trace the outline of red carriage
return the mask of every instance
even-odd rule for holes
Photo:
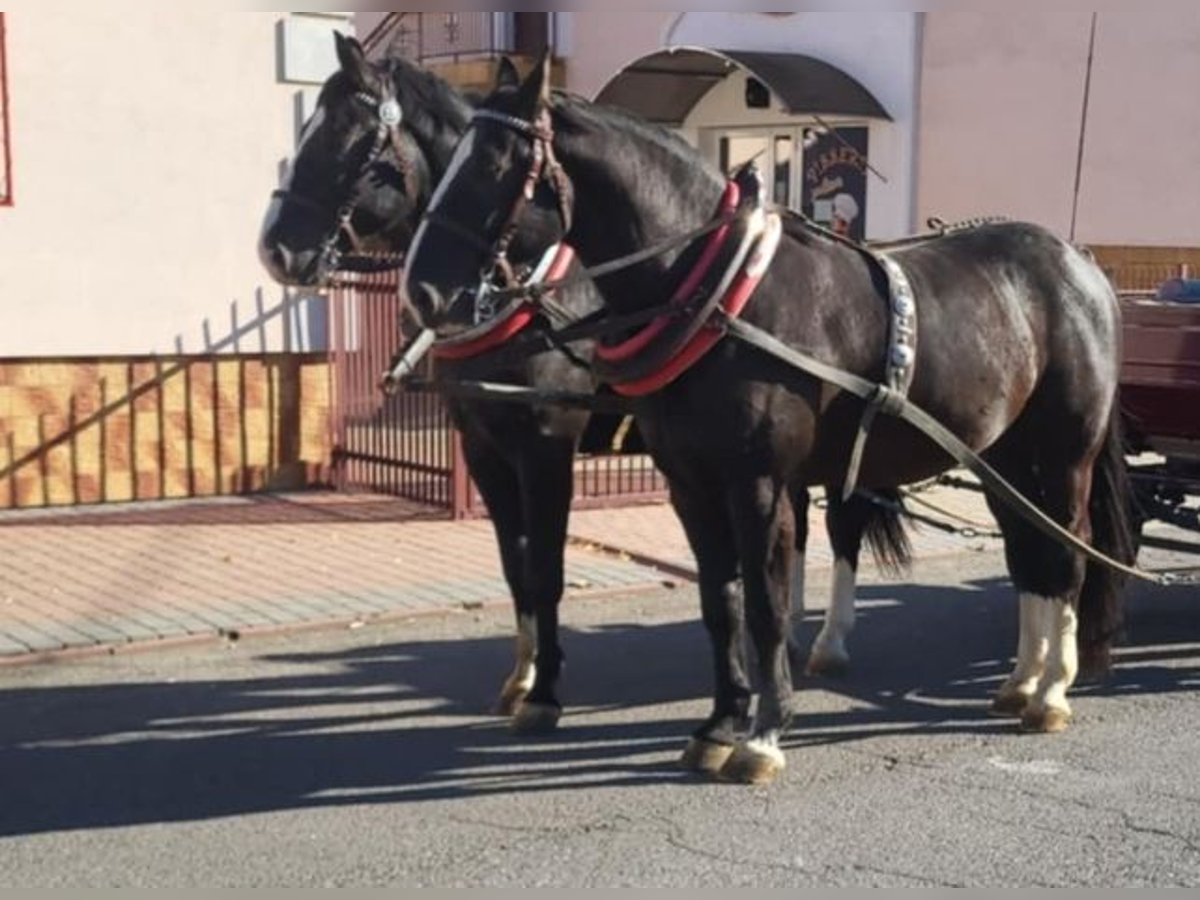
[[[1124,350],[1121,380],[1122,404],[1131,458],[1130,469],[1145,516],[1200,531],[1200,511],[1188,499],[1200,498],[1200,280],[1182,277],[1169,280],[1153,293],[1123,294]]]

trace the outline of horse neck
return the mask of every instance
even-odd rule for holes
[[[717,174],[690,147],[664,132],[603,113],[596,108],[556,107],[556,153],[574,185],[574,226],[567,238],[585,265],[592,266],[633,253],[698,228],[715,215],[725,185]],[[608,306],[621,310],[631,310],[662,302],[673,287],[679,271],[685,270],[698,253],[699,241],[672,251],[641,265],[602,278],[597,285]]]

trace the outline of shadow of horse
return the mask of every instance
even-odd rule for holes
[[[209,819],[237,814],[370,803],[408,803],[542,791],[692,780],[674,765],[687,733],[706,710],[709,657],[702,625],[686,620],[640,624],[628,621],[566,631],[570,710],[557,734],[535,741],[512,738],[504,722],[485,715],[495,684],[511,664],[510,639],[501,637],[407,641],[314,653],[262,655],[253,660],[254,676],[175,682],[8,688],[0,696],[0,835]],[[796,676],[801,691],[788,747],[857,743],[884,735],[1011,733],[1013,724],[987,717],[986,698],[1007,672],[1017,621],[1010,590],[1002,580],[968,583],[967,590],[921,584],[864,586],[855,636],[855,671],[837,682]],[[1130,639],[1110,680],[1081,689],[1080,694],[1139,695],[1193,690],[1200,682],[1200,620],[1187,597],[1165,590],[1139,590],[1132,603]],[[236,660],[237,673],[245,673],[248,660]]]

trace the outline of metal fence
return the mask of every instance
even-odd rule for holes
[[[379,491],[432,506],[450,508],[454,506],[455,440],[444,408],[437,396],[403,393],[386,398],[378,387],[380,376],[400,343],[398,286],[395,273],[366,275],[344,275],[330,295],[330,356],[333,390],[331,421],[334,483],[338,488]]]
[[[396,273],[343,275],[330,294],[330,358],[333,386],[332,413],[333,481],[341,489],[367,490],[394,495],[449,512],[455,518],[486,515],[486,508],[469,478],[459,439],[440,398],[430,394],[404,394],[386,398],[378,388],[379,378],[402,342],[398,280]],[[588,508],[664,499],[667,484],[646,454],[579,454],[575,466],[575,507]]]
[[[489,59],[508,53],[536,55],[546,46],[554,47],[555,13],[447,12],[443,13],[393,12],[365,39],[369,53],[384,47],[420,63]]]
[[[1116,288],[1119,294],[1143,294],[1155,292],[1165,282],[1172,279],[1192,277],[1193,270],[1188,263],[1130,262],[1117,265],[1103,267],[1105,272]]]

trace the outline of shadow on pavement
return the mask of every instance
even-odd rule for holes
[[[567,715],[555,737],[521,741],[484,713],[511,663],[511,641],[506,637],[402,642],[327,653],[262,656],[256,662],[263,675],[246,679],[24,688],[0,690],[0,835],[214,818],[245,813],[339,805],[416,802],[449,798],[672,781],[695,783],[672,765],[709,690],[709,645],[698,620],[640,625],[634,621],[565,633]],[[862,588],[859,622],[851,642],[855,670],[841,681],[798,678],[798,713],[788,746],[861,741],[882,734],[997,733],[1013,726],[986,716],[987,697],[1008,670],[1016,636],[1015,604],[1004,581],[990,580],[956,588],[922,585],[877,585]],[[1200,614],[1193,591],[1137,590],[1131,606],[1130,644],[1118,655],[1118,671],[1103,685],[1083,686],[1077,693],[1140,694],[1192,690],[1200,684]],[[810,687],[835,695],[837,710],[822,710]],[[820,622],[809,615],[810,639]],[[636,709],[641,722],[620,714]]]

